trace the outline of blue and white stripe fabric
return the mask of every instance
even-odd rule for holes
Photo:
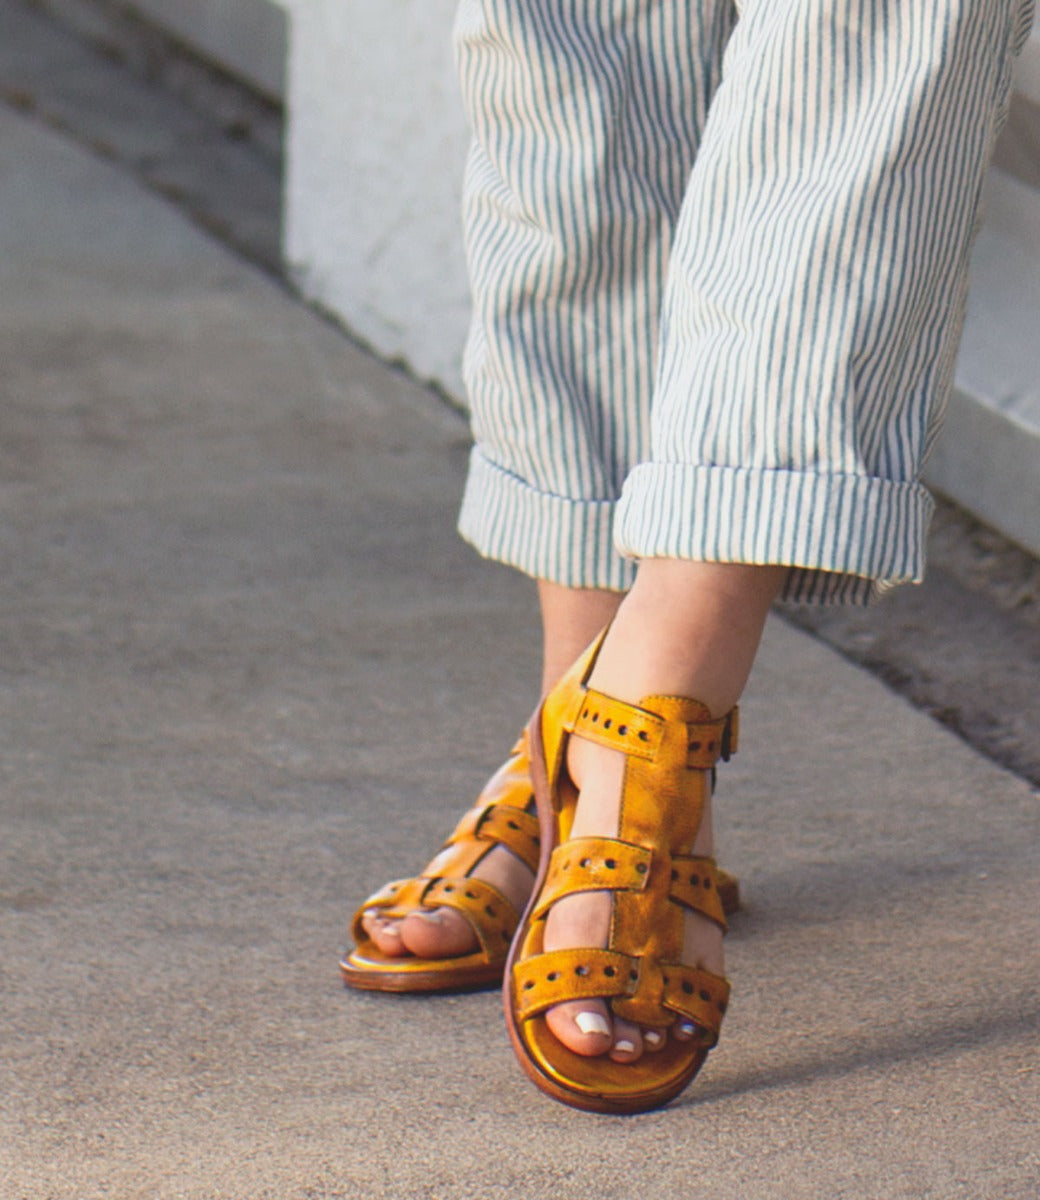
[[[950,391],[983,176],[1008,102],[1011,59],[1031,24],[1033,0],[611,0],[462,0],[456,30],[458,61],[474,138],[464,189],[464,219],[475,310],[464,364],[475,438],[459,529],[481,551],[537,577],[572,586],[626,588],[641,557],[791,565],[788,599],[864,603],[892,585],[921,579],[931,500],[918,479]]]

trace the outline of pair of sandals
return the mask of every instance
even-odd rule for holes
[[[690,854],[711,789],[714,766],[737,750],[737,709],[717,719],[697,700],[666,696],[649,696],[635,706],[590,689],[587,683],[602,641],[602,635],[544,700],[504,766],[494,775],[429,868],[416,878],[390,883],[360,906],[352,926],[355,947],[339,964],[346,985],[390,992],[434,992],[486,986],[502,980],[508,1032],[521,1065],[540,1090],[572,1106],[596,1112],[633,1113],[665,1105],[689,1084],[716,1043],[730,988],[726,978],[682,962],[684,908],[694,910],[723,928],[739,902],[737,881],[708,858]],[[692,1039],[665,1039],[661,1049],[630,1064],[572,1053],[549,1030],[544,1014],[557,1003],[593,997],[607,1000],[615,1016],[665,1034],[677,1019],[695,1027]],[[578,796],[564,766],[569,736],[582,737],[627,755],[617,837],[569,839]],[[390,919],[444,906],[464,913],[479,941],[476,951],[441,959],[385,956],[366,934],[361,918],[372,911]],[[545,916],[560,898],[589,890],[613,893],[611,931],[606,948],[544,950]],[[498,889],[470,874],[489,851],[499,845],[507,847],[536,874],[531,899],[522,916]]]

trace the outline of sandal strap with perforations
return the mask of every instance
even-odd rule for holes
[[[687,1017],[714,1045],[728,995],[728,984],[720,1010],[712,1006],[724,981],[712,973],[673,962],[671,973],[654,965],[648,956],[626,954],[613,946],[620,938],[613,936],[611,949],[594,951],[546,951],[516,965],[521,1020],[561,1002],[596,997],[639,1003],[641,1024],[666,1028],[678,1015]],[[688,855],[673,855],[668,865],[655,865],[655,851],[609,838],[584,838],[567,841],[553,849],[548,872],[529,917],[533,922],[543,919],[557,900],[583,892],[646,893],[655,870],[668,871],[668,900],[711,919],[725,932],[726,924],[716,880],[717,868],[712,858]],[[684,998],[707,993],[700,1006]],[[673,977],[684,976],[680,990],[676,993]],[[595,991],[594,979],[602,990]]]
[[[660,715],[590,688],[584,691],[584,702],[574,720],[572,733],[637,759],[653,761],[659,752],[665,735],[665,720]],[[687,722],[687,767],[691,769],[711,770],[719,760],[728,761],[738,748],[739,709],[735,707],[718,720],[706,712],[697,719]]]
[[[488,804],[474,809],[465,815],[452,835],[435,858],[436,871],[428,870],[413,878],[390,882],[367,899],[358,910],[354,924],[355,938],[364,937],[364,932],[358,924],[365,913],[378,909],[384,917],[402,918],[423,908],[456,907],[465,912],[466,906],[457,902],[457,893],[464,895],[462,885],[468,881],[475,886],[482,881],[469,879],[470,872],[493,847],[503,844],[536,872],[540,838],[537,817],[512,805]],[[502,901],[512,910],[512,904],[502,896]],[[480,915],[466,911],[468,916]]]

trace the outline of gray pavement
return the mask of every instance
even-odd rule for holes
[[[540,1097],[512,1062],[494,992],[427,1000],[350,994],[340,986],[335,964],[351,905],[390,875],[419,866],[497,761],[534,700],[532,587],[471,555],[452,533],[468,438],[460,418],[399,375],[381,366],[115,166],[24,115],[0,111],[0,838],[0,1199],[5,1200],[274,1200],[690,1197],[1034,1200],[1040,1190],[1040,1064],[1037,1059],[1040,812],[1037,794],[808,634],[774,621],[745,704],[744,748],[721,782],[722,856],[742,877],[747,902],[727,944],[735,997],[722,1044],[693,1088],[668,1110],[627,1120],[579,1114]]]

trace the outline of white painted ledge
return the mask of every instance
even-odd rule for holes
[[[1040,556],[1040,192],[999,171],[992,172],[988,187],[985,223],[978,240],[973,261],[969,311],[958,365],[956,390],[944,429],[925,476],[931,485],[1031,551]]]
[[[325,307],[382,356],[404,362],[419,378],[437,383],[454,397],[462,394],[460,361],[470,309],[460,230],[461,180],[468,140],[450,49],[455,0],[313,0],[294,8],[288,115],[285,254],[290,273],[303,294]]]

